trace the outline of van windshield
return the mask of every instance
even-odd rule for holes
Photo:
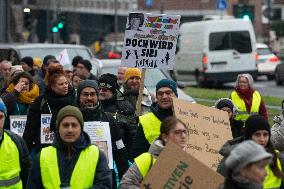
[[[240,53],[251,53],[252,51],[251,41],[249,32],[247,31],[233,31],[229,32],[218,32],[210,33],[209,38],[209,49],[210,51],[229,50],[235,50]]]

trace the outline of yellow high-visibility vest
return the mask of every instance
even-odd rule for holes
[[[23,188],[21,179],[20,178],[20,171],[21,171],[19,155],[19,151],[16,145],[8,134],[4,131],[3,139],[2,143],[0,147],[0,188],[15,189],[21,189]]]
[[[264,182],[263,189],[280,189],[281,185],[281,178],[276,177],[272,171],[269,165],[266,166],[267,176],[265,178]],[[281,164],[279,158],[277,158],[277,164],[281,172],[282,172],[282,169]]]
[[[145,136],[150,145],[160,134],[161,121],[151,112],[148,113],[144,115],[139,117],[139,121],[143,128],[143,129]]]
[[[140,172],[143,177],[143,178],[147,175],[149,171],[152,166],[156,161],[155,157],[154,159],[153,156],[149,153],[148,152],[141,154],[141,155],[134,159],[134,161],[136,164]]]
[[[236,106],[237,106],[239,111],[235,118],[236,120],[240,120],[244,121],[251,115],[255,114],[259,114],[259,109],[261,101],[261,96],[258,91],[254,91],[253,96],[252,103],[250,111],[250,113],[247,112],[244,100],[240,97],[239,96],[236,91],[233,91],[231,95],[231,99]]]
[[[94,181],[96,170],[97,165],[99,157],[99,150],[97,146],[92,145],[81,151],[81,152],[71,176],[70,185],[70,189],[83,189],[92,187]],[[57,155],[57,151],[55,147],[49,146],[50,147],[43,148],[40,155],[40,166],[42,181],[43,185],[45,189],[60,189],[61,184],[58,165]]]

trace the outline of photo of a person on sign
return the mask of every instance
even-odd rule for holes
[[[144,20],[144,14],[142,13],[130,13],[129,16],[128,20],[129,20],[128,26],[129,25],[126,29],[127,30],[132,30],[143,31],[140,29],[139,28],[143,26]]]

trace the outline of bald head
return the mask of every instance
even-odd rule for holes
[[[11,69],[12,65],[10,61],[4,60],[2,62],[1,60],[0,67],[0,72],[2,76],[6,79],[9,79],[11,74]]]

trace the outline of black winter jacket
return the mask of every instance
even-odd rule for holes
[[[262,186],[250,183],[243,183],[239,182],[232,178],[232,176],[229,176],[229,177],[225,179],[225,181],[224,185],[219,188],[222,189],[262,189]]]
[[[57,133],[54,141],[52,145],[57,149],[57,156],[59,169],[60,179],[62,186],[67,186],[70,184],[71,176],[80,155],[81,151],[91,145],[89,136],[84,132],[82,132],[80,138],[73,144],[71,148],[64,144]],[[101,150],[99,153],[99,157],[94,180],[92,188],[97,189],[107,189],[112,188],[112,180],[111,171],[109,170],[106,158],[103,152]],[[38,153],[33,165],[31,172],[29,176],[27,187],[29,189],[44,189],[41,176],[40,165],[40,153]]]
[[[45,93],[36,98],[36,100],[31,105],[28,112],[26,125],[23,137],[27,145],[30,152],[33,147],[35,147],[35,149],[36,153],[40,152],[41,147],[44,147],[48,145],[41,145],[40,135],[41,121],[41,114],[52,114],[52,118],[51,120],[50,127],[52,131],[55,131],[55,122],[57,114],[61,108],[62,108],[68,105],[75,105],[75,95],[73,87],[69,87],[68,94],[65,96],[60,96],[54,93],[51,89],[47,88],[46,89]]]

